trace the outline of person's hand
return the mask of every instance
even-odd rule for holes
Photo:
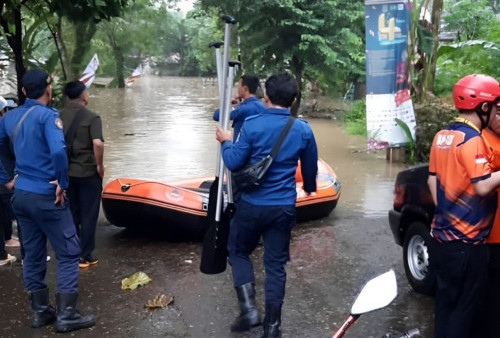
[[[65,201],[66,195],[66,191],[62,189],[59,185],[57,180],[56,180],[48,182],[51,184],[57,185],[55,195],[56,196],[55,203],[53,204],[63,206]]]
[[[222,128],[218,127],[217,126],[216,133],[216,138],[221,144],[225,141],[231,141],[232,139],[232,133],[229,131],[223,130]]]
[[[238,96],[236,96],[232,98],[231,103],[232,104],[234,105],[239,103],[243,100]]]
[[[17,174],[12,180],[5,184],[4,185],[7,189],[11,191],[12,190],[13,190],[15,183],[15,181],[17,177]]]
[[[103,176],[104,178],[104,168],[103,164],[99,164],[101,165],[97,165],[97,170],[98,174],[102,180]]]

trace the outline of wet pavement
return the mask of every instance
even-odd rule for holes
[[[326,218],[297,225],[292,234],[291,260],[287,266],[288,279],[282,321],[283,337],[329,337],[344,321],[359,290],[367,280],[390,269],[395,269],[399,288],[397,298],[386,308],[362,315],[344,337],[379,337],[388,332],[395,333],[419,327],[423,337],[432,337],[433,315],[433,299],[413,293],[404,275],[401,248],[395,245],[387,223],[387,210],[391,207],[393,182],[398,171],[404,167],[400,164],[386,162],[385,153],[366,153],[363,138],[345,135],[339,122],[310,120],[316,136],[320,155],[334,168],[342,185],[342,193],[336,209]],[[229,333],[229,328],[238,310],[229,267],[222,275],[204,275],[199,270],[201,243],[171,243],[159,230],[135,232],[113,226],[101,214],[97,231],[96,256],[100,257],[98,265],[80,271],[79,311],[96,316],[96,327],[65,334],[72,337],[217,337],[256,338],[261,336],[263,330],[258,327],[247,333]],[[104,112],[106,147],[106,181],[122,176],[163,180],[178,177],[212,173],[215,163],[213,142],[214,124],[210,119],[212,106],[201,112],[199,119],[183,117],[181,132],[178,127],[169,128],[172,121],[164,118],[165,112],[144,116],[144,102],[138,104],[134,95],[146,95],[148,88],[139,86],[134,93],[128,89],[119,110],[110,110],[117,92],[106,90],[93,93],[94,109]],[[0,337],[45,337],[57,335],[51,326],[32,330],[28,325],[28,303],[22,280],[22,265],[17,261],[13,266],[0,267]],[[253,253],[258,307],[263,311],[263,284],[262,247]],[[146,273],[153,281],[135,290],[121,290],[121,280],[138,271]],[[152,310],[145,309],[146,302],[160,294],[174,297],[174,302],[165,308]],[[164,97],[176,97],[179,102],[187,100],[189,104],[205,106],[203,87],[190,100],[168,93]],[[56,262],[54,257],[48,264],[47,282],[53,296]],[[194,143],[184,144],[183,134],[194,128],[194,134],[190,138],[202,138]],[[19,257],[19,249],[8,250]],[[133,111],[131,102],[142,109]],[[171,149],[188,149],[179,154]],[[141,147],[140,143],[149,145],[152,149]],[[208,148],[200,152],[200,145]],[[196,153],[204,155],[193,158]],[[159,142],[167,137],[168,142]]]

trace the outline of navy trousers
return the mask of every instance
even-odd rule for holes
[[[71,211],[76,228],[80,239],[81,249],[81,257],[84,259],[91,255],[95,248],[95,239],[96,227],[99,213],[102,189],[102,180],[97,173],[93,176],[89,177],[69,177],[69,187],[67,192]]]
[[[487,245],[481,244],[476,245],[459,242],[451,242],[447,243],[436,243],[432,257],[434,257],[437,280],[437,288],[435,298],[435,327],[434,338],[464,338],[487,337],[487,315],[486,311],[488,284],[488,269],[489,251]]]
[[[6,194],[0,194],[0,260],[3,260],[7,258],[7,253],[5,249],[5,241],[9,238],[9,232],[11,233],[13,231],[9,230],[9,226],[12,227],[12,223],[10,215],[11,204],[10,200],[10,196]]]
[[[262,235],[264,246],[264,265],[266,274],[265,281],[265,303],[280,306],[283,302],[285,293],[286,273],[285,266],[289,258],[289,248],[291,232],[296,222],[296,215],[295,206],[257,206],[241,201],[236,205],[236,211],[231,221],[228,244],[229,262],[232,267],[233,280],[234,288],[249,282],[254,282],[254,275],[253,266],[249,256],[254,251]]]
[[[12,199],[12,208],[22,233],[21,241],[25,252],[23,263],[23,278],[27,291],[34,291],[46,288],[45,279],[47,267],[47,252],[46,247],[48,239],[55,253],[57,261],[56,280],[56,293],[77,293],[79,269],[78,263],[80,251],[79,241],[68,205],[55,206],[55,195],[42,195],[16,189]]]

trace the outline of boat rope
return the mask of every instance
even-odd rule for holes
[[[191,189],[172,185],[160,182],[154,181],[141,181],[133,184],[129,183],[123,183],[120,178],[115,179],[117,180],[121,187],[122,192],[126,192],[128,190],[132,187],[133,187],[145,184],[149,184],[151,183],[168,187],[188,192],[199,192],[198,189],[194,188]]]

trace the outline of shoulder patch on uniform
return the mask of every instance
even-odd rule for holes
[[[63,122],[58,116],[55,120],[55,123],[56,127],[62,130],[63,128]]]

